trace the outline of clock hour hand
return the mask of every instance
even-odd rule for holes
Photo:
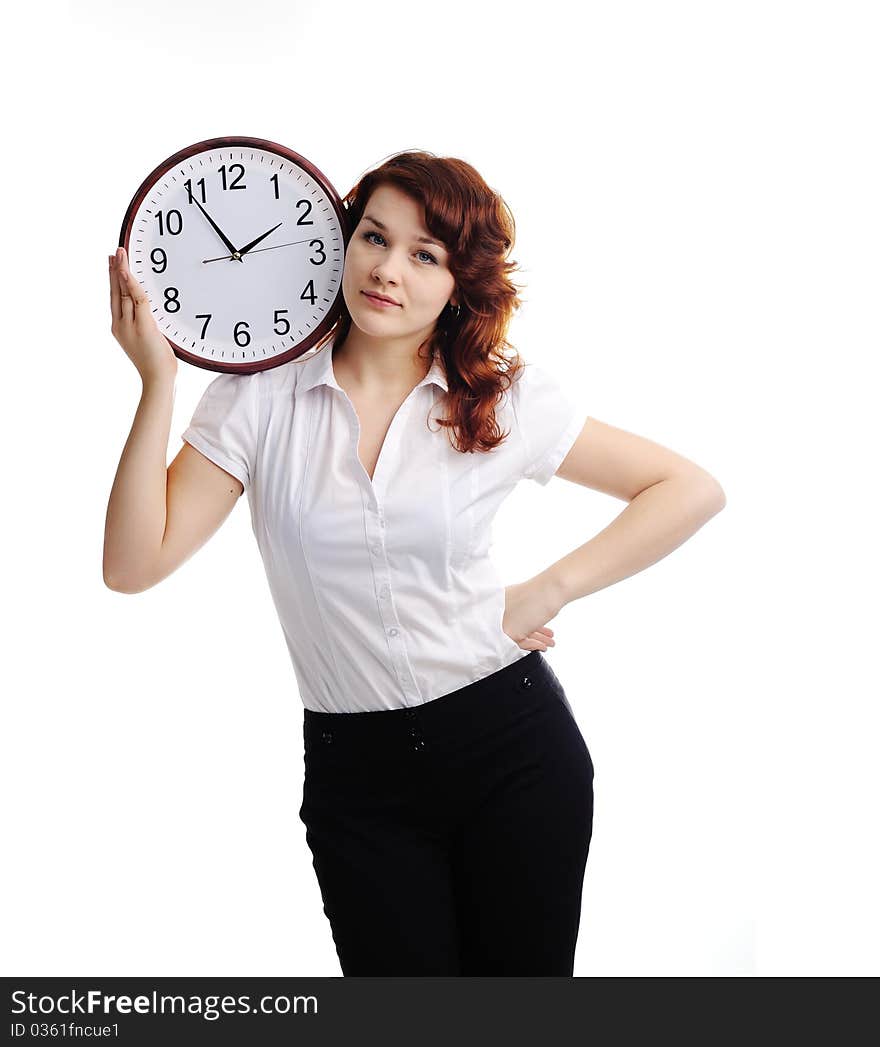
[[[235,247],[207,212],[198,200],[194,200],[196,204],[200,209],[231,254],[231,259],[237,259],[240,261],[239,253]]]
[[[243,256],[283,224],[283,222],[279,222],[278,224],[240,249],[239,254]]]

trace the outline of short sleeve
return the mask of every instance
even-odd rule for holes
[[[254,473],[258,426],[258,383],[260,372],[249,374],[221,374],[209,384],[196,408],[189,425],[181,435],[182,440],[190,444],[216,464],[240,480],[245,490],[249,489]]]
[[[545,486],[552,478],[581,431],[587,418],[586,411],[553,375],[540,366],[527,363],[511,390],[512,403],[525,450],[525,467],[523,476]]]

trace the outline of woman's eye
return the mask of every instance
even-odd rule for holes
[[[384,238],[378,233],[369,229],[362,234],[362,239],[372,244],[370,237],[376,237],[384,242]],[[437,262],[433,255],[426,251],[419,251],[418,254],[426,256],[432,264],[437,264]]]

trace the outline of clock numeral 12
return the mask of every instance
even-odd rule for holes
[[[226,165],[222,165],[218,170],[221,175],[223,184],[223,190],[247,189],[246,185],[238,185],[239,180],[244,176],[245,170],[242,164],[236,163],[229,166],[230,174],[237,169],[239,173],[236,176],[233,182],[227,185],[226,173],[227,171]]]

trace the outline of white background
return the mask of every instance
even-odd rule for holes
[[[512,207],[525,302],[510,335],[522,355],[562,377],[594,417],[661,442],[705,467],[723,484],[728,506],[687,543],[645,572],[567,606],[553,622],[558,646],[546,655],[565,686],[595,763],[595,811],[575,975],[880,974],[877,815],[877,536],[878,38],[872,3],[749,2],[478,3],[340,2],[154,0],[146,6],[84,0],[30,6],[4,44],[3,264],[5,619],[3,975],[340,975],[301,822],[302,708],[243,500],[205,548],[156,589],[131,597],[104,588],[101,567],[105,503],[141,391],[137,373],[111,335],[107,268],[129,200],[147,173],[176,150],[212,136],[244,134],[281,142],[314,161],[341,193],[389,154],[412,147],[467,159]],[[547,487],[522,483],[497,516],[494,553],[507,585],[532,576],[604,528],[624,504],[555,478]],[[168,461],[211,373],[180,364]]]

